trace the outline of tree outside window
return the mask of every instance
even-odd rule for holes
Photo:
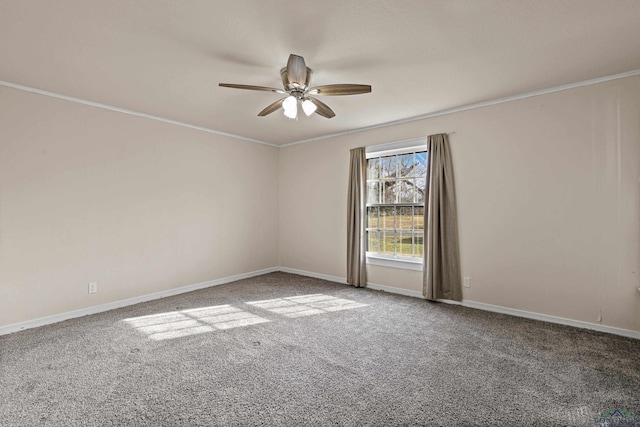
[[[423,225],[427,156],[426,150],[369,158],[367,162],[367,192],[366,196],[367,206],[367,252],[392,257],[422,258],[424,245],[423,236],[424,223]]]

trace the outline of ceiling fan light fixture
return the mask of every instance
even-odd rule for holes
[[[311,100],[307,99],[302,102],[302,108],[307,117],[311,115],[316,111],[317,107]]]
[[[297,109],[295,106],[294,108],[286,109],[284,109],[284,115],[290,119],[296,119],[297,117]]]
[[[297,109],[297,100],[295,96],[290,95],[283,101],[282,105],[285,110]]]
[[[284,115],[289,118],[292,119],[296,119],[297,117],[297,109],[298,111],[297,105],[298,99],[294,96],[289,96],[284,100],[282,104],[284,111]]]
[[[292,108],[294,109],[285,109],[284,111],[284,115],[290,119],[296,119],[297,117],[297,108]]]
[[[283,89],[241,84],[219,83],[219,86],[240,89],[272,92],[290,95],[271,104],[258,113],[259,117],[267,116],[282,107],[285,116],[291,119],[297,119],[298,113],[298,103],[300,103],[305,114],[309,116],[315,113],[328,119],[335,116],[334,111],[324,103],[311,95],[335,96],[365,94],[371,92],[371,86],[359,84],[333,84],[311,87],[310,83],[312,71],[305,63],[304,58],[298,55],[291,54],[286,66],[280,70]]]

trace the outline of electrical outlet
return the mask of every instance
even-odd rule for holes
[[[97,282],[90,282],[88,285],[88,292],[89,294],[98,292],[97,291]]]
[[[470,277],[464,277],[464,279],[463,286],[467,288],[470,288]]]

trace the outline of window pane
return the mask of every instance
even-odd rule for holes
[[[394,180],[387,181],[381,181],[382,191],[382,203],[396,203],[395,187],[398,183]]]
[[[399,173],[399,177],[404,177],[413,176],[414,162],[414,154],[412,153],[410,154],[404,154],[398,156]]]
[[[380,203],[379,194],[380,183],[377,181],[370,181],[372,182],[367,182],[367,199],[366,197],[367,204],[373,204]]]
[[[378,228],[378,208],[376,207],[371,207],[367,208],[367,228]]]
[[[367,179],[371,180],[372,179],[378,179],[379,177],[379,171],[380,159],[378,158],[374,158],[367,160]]]
[[[424,226],[424,207],[415,207],[414,210],[414,229],[417,230],[422,230]]]
[[[395,233],[392,231],[380,231],[380,253],[394,255],[395,253]]]
[[[396,243],[397,247],[397,255],[402,256],[408,256],[408,257],[412,256],[412,236],[413,238],[412,232],[406,231],[398,231]]]
[[[402,229],[411,230],[412,228],[412,221],[413,217],[412,212],[412,207],[408,206],[409,207],[403,206],[405,207],[397,207],[396,226],[398,229]]]
[[[415,192],[415,202],[418,203],[423,203],[425,199],[425,177],[421,177],[416,179],[414,184],[415,184],[414,190]]]
[[[414,233],[414,256],[417,257],[423,257],[423,256],[424,244],[423,246],[424,238],[423,233]]]
[[[424,203],[426,195],[425,187],[428,156],[427,152],[418,152],[367,159],[367,190],[366,199],[368,204],[366,221],[367,235],[367,251],[392,256],[423,257],[423,240],[424,217],[425,208],[416,206],[406,206],[415,203]],[[374,206],[378,204],[387,204],[395,206]]]
[[[393,156],[384,157],[380,158],[381,162],[381,178],[396,178],[396,170],[397,156]]]
[[[367,234],[367,251],[374,252],[378,252],[379,250],[379,235],[378,231],[368,231]]]
[[[414,172],[414,176],[425,176],[426,174],[427,157],[427,153],[425,152],[420,152],[415,154]]]
[[[394,229],[394,207],[380,207],[380,228],[389,229]]]
[[[398,180],[395,187],[395,191],[397,195],[397,203],[413,203],[414,191],[413,186],[414,188],[414,182],[411,180]]]

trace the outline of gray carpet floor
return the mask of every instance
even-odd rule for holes
[[[111,425],[152,426],[292,426],[359,425],[508,426],[594,426],[594,417],[616,407],[640,415],[640,341],[627,338],[364,289],[283,273],[276,273],[11,334],[0,337],[0,426],[107,426]]]

